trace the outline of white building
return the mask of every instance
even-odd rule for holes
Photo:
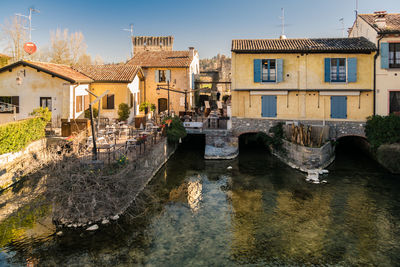
[[[357,18],[349,32],[349,37],[358,37],[363,36],[377,45],[378,49],[377,57],[375,60],[375,113],[378,115],[387,115],[391,113],[400,114],[400,14],[389,14],[384,11],[380,11],[373,14],[359,14]]]
[[[17,120],[28,118],[33,110],[39,107],[47,107],[52,113],[52,125],[59,128],[61,124],[61,119],[72,119],[84,117],[84,110],[88,107],[89,101],[89,97],[87,91],[92,80],[88,77],[66,65],[40,62],[26,61],[20,61],[15,63],[8,65],[0,69],[0,123],[4,123]]]

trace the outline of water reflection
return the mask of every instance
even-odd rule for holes
[[[159,173],[148,187],[152,197],[147,201],[147,208],[143,216],[124,216],[118,225],[112,225],[95,233],[66,233],[63,237],[53,236],[54,229],[45,209],[33,215],[23,208],[0,224],[0,265],[13,263],[17,266],[32,264],[60,266],[65,265],[80,265],[95,266],[99,265],[126,266],[138,265],[159,266],[183,266],[251,264],[276,266],[289,265],[347,265],[366,266],[370,265],[393,266],[400,262],[400,182],[399,177],[389,175],[362,155],[342,154],[330,169],[330,174],[325,177],[327,184],[317,185],[306,183],[303,174],[291,169],[262,150],[241,151],[239,159],[228,161],[203,161],[202,155],[189,150],[180,150]],[[11,223],[18,219],[23,223]]]

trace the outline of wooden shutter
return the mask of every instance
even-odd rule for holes
[[[90,102],[89,95],[85,95],[84,98],[84,110],[87,110],[89,107]]]
[[[331,118],[346,119],[347,117],[347,97],[345,96],[331,96]]]
[[[155,82],[158,83],[159,83],[159,70],[155,70]]]
[[[192,73],[192,88],[190,89],[194,90],[195,88],[195,75],[196,74]]]
[[[11,100],[11,104],[15,105],[16,107],[16,113],[19,113],[19,96],[12,96]]]
[[[283,59],[277,59],[276,62],[276,67],[277,69],[276,76],[277,74],[276,78],[276,82],[283,82]]]
[[[262,96],[262,117],[276,117],[277,115],[277,96],[273,95],[265,95],[267,96]]]
[[[107,97],[108,103],[107,102],[108,109],[114,109],[114,95],[108,95],[108,99]]]
[[[347,62],[348,70],[348,82],[356,82],[357,80],[357,58],[348,58],[348,64]]]
[[[381,61],[381,68],[384,69],[388,69],[389,67],[389,43],[381,43],[380,47]]]
[[[329,82],[331,81],[330,72],[331,59],[329,58],[325,58],[325,82]]]
[[[253,63],[254,67],[253,66],[254,70],[254,82],[256,83],[260,83],[261,81],[261,74],[262,60],[260,59],[254,59],[254,65]]]
[[[167,82],[171,82],[171,70],[166,70],[166,80]]]

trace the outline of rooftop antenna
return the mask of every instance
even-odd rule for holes
[[[356,5],[355,14],[355,18],[356,26],[358,26],[358,20],[357,22],[358,14],[358,0],[356,0]]]
[[[281,24],[282,30],[281,34],[280,39],[286,39],[285,32],[285,19],[284,8],[281,8],[282,16],[280,17],[278,17],[282,20]]]
[[[131,27],[128,29],[123,29],[121,30],[130,32],[131,42],[131,55],[133,58],[134,54],[134,49],[132,37],[133,37],[133,25],[132,22],[129,26]]]
[[[345,38],[345,29],[344,22],[344,18],[340,18],[339,21],[341,22],[342,26],[341,31],[342,29],[342,37]]]
[[[21,13],[14,14],[17,16],[24,17],[28,19],[29,23],[29,28],[28,26],[29,34],[29,41],[32,41],[32,37],[31,33],[33,29],[32,28],[32,14],[35,13],[40,13],[40,11],[36,9],[35,9],[32,7],[30,7],[29,10],[29,14],[28,16],[20,14]],[[24,29],[27,29],[25,26]]]

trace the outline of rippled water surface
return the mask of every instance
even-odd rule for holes
[[[306,183],[304,175],[289,168],[263,150],[253,149],[242,150],[239,158],[229,161],[206,161],[202,159],[202,151],[185,148],[178,151],[158,174],[148,188],[145,199],[146,209],[138,216],[123,216],[118,223],[101,229],[95,233],[81,232],[67,233],[57,238],[49,216],[50,206],[32,210],[28,204],[0,222],[0,266],[24,266],[29,265],[50,266],[130,266],[134,265],[165,266],[245,265],[292,266],[315,264],[329,266],[395,266],[400,264],[400,177],[388,174],[367,157],[350,151],[339,153],[336,162],[329,167],[330,173],[323,177],[328,183],[318,185]]]

